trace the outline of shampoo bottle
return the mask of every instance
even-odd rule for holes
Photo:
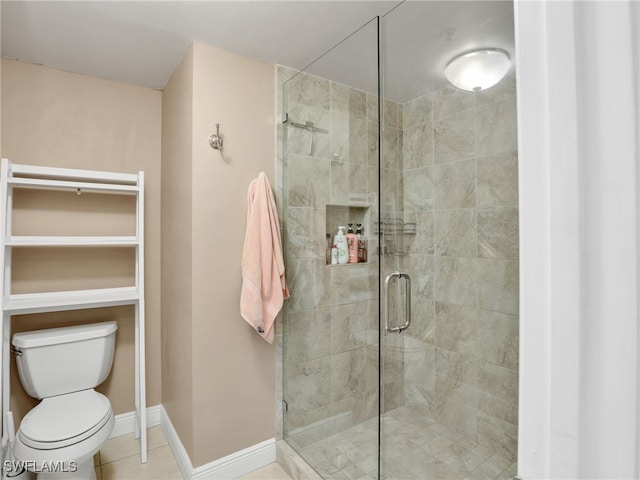
[[[367,251],[366,244],[363,233],[363,229],[361,224],[357,224],[356,233],[358,240],[358,262],[361,263],[367,262]]]
[[[358,263],[358,239],[357,235],[353,232],[353,224],[348,224],[348,232],[346,236],[348,245],[348,263]]]
[[[338,227],[338,232],[335,236],[334,240],[334,244],[337,250],[337,256],[338,264],[344,264],[348,263],[349,258],[348,253],[348,248],[347,239],[344,233],[344,226]]]

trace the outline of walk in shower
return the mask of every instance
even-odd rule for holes
[[[286,302],[280,330],[282,377],[281,439],[320,476],[326,479],[414,479],[511,478],[516,474],[518,357],[518,210],[515,76],[513,69],[499,84],[486,90],[467,92],[449,85],[441,74],[454,48],[461,53],[472,48],[513,46],[513,10],[510,2],[432,2],[404,2],[382,17],[375,18],[301,72],[280,69],[283,122],[278,194],[282,213],[284,252],[291,298]],[[330,251],[339,226],[350,226],[366,246],[347,264],[332,264]],[[430,42],[430,58],[421,58],[420,42]],[[427,85],[420,70],[431,72]]]

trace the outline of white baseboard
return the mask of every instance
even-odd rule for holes
[[[167,440],[183,479],[188,480],[192,479],[193,469],[190,459],[173,426],[164,407],[161,406],[161,423],[163,431]]]
[[[124,414],[119,414],[115,416],[115,423],[114,428],[110,436],[112,438],[132,433],[134,433],[135,427],[135,412],[129,412]],[[147,407],[146,412],[146,418],[147,426],[150,427],[160,425],[161,421],[161,405],[155,405],[157,406]]]
[[[227,456],[194,469],[192,479],[233,479],[244,475],[272,463],[276,461],[276,439],[272,438],[242,450],[233,453]]]
[[[276,461],[276,443],[275,438],[267,440],[194,469],[189,457],[176,432],[164,408],[160,405],[161,417],[160,422],[179,469],[184,479],[191,480],[209,479],[228,480],[239,477]]]
[[[239,477],[276,461],[276,443],[275,438],[267,440],[204,465],[194,468],[189,457],[176,432],[165,409],[161,404],[146,409],[148,427],[161,425],[170,448],[176,461],[178,467],[184,479],[189,480],[214,479],[219,480],[229,480]],[[114,428],[110,438],[133,433],[135,428],[135,411],[123,414],[116,415]]]

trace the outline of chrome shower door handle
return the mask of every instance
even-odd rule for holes
[[[400,333],[411,325],[411,281],[410,276],[406,273],[397,271],[389,274],[385,279],[385,328],[388,333],[395,332]],[[389,288],[392,278],[402,279],[406,280],[405,281],[405,322],[401,325],[390,326],[389,323],[390,313]]]

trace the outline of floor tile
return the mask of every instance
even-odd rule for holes
[[[97,480],[142,480],[146,479],[161,480],[180,480],[182,477],[161,427],[157,426],[148,429],[148,461],[145,465],[140,463],[139,448],[139,440],[134,438],[133,434],[128,434],[108,440],[98,454],[94,457],[96,476]],[[238,478],[237,480],[291,480],[287,473],[275,462]]]
[[[281,467],[278,463],[273,463],[264,467],[237,478],[236,480],[290,480],[291,478]]]
[[[107,440],[99,452],[99,461],[102,465],[116,461],[128,457],[139,454],[140,450],[140,440],[135,438],[133,434],[128,434]],[[148,450],[150,450],[168,444],[163,434],[162,427],[158,426],[150,427],[147,431],[147,442]]]
[[[142,465],[137,455],[130,456],[101,466],[102,474],[102,480],[143,480],[147,479],[162,480],[181,480],[182,477],[168,445],[166,445],[148,451],[148,462]]]
[[[384,413],[382,419],[387,435],[384,440],[381,463],[381,469],[385,478],[408,480],[409,479],[454,479],[467,478],[475,480],[486,480],[496,478],[506,478],[516,471],[511,459],[504,458],[488,446],[478,445],[475,439],[467,438],[432,419],[428,422],[416,422],[414,414],[404,406]],[[346,429],[324,438],[293,447],[327,480],[355,479],[359,480],[377,475],[377,443],[371,446],[375,462],[368,464],[362,463],[361,453],[366,453],[365,445],[370,438],[377,439],[377,423],[366,423]],[[341,447],[355,445],[355,449],[349,450]],[[364,425],[374,429],[373,433],[367,431]],[[257,479],[261,477],[249,477]]]

